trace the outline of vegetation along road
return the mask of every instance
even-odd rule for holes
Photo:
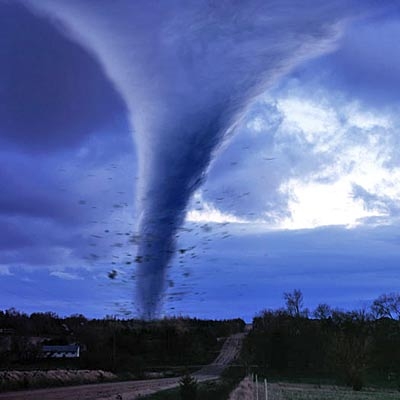
[[[117,399],[132,400],[144,395],[175,387],[179,385],[180,377],[169,378],[108,383],[76,386],[46,389],[41,389],[26,391],[0,393],[0,400],[68,400],[72,399],[77,400],[113,400]],[[211,364],[204,367],[193,375],[200,382],[217,379],[226,366],[233,361],[240,351],[242,341],[246,333],[239,333],[231,336],[226,340],[218,356]]]

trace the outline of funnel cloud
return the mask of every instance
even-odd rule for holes
[[[253,100],[280,77],[305,60],[333,49],[348,20],[360,13],[360,3],[348,1],[325,2],[317,0],[308,2],[251,0],[243,2],[233,0],[219,1],[193,1],[65,0],[24,1],[34,11],[48,16],[64,34],[85,46],[99,61],[128,107],[139,159],[139,178],[137,199],[138,215],[137,284],[136,297],[143,316],[152,318],[159,313],[165,284],[166,269],[174,255],[177,230],[184,221],[187,204],[195,190],[200,187],[219,148],[230,136]]]

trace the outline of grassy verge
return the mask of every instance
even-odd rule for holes
[[[244,376],[244,372],[243,368],[231,367],[224,371],[220,380],[201,383],[197,384],[197,399],[218,400],[224,400],[228,398],[230,393],[243,378]],[[144,397],[143,400],[177,400],[181,399],[180,392],[180,387],[168,390],[155,393],[155,394]]]
[[[221,400],[226,399],[229,394],[229,390],[225,384],[219,381],[212,381],[198,384],[197,399],[217,400]],[[158,392],[152,395],[147,396],[142,399],[144,400],[176,400],[181,399],[180,392],[180,388],[175,388],[169,390]]]
[[[330,385],[324,386],[300,384],[276,383],[268,384],[268,399],[271,400],[394,400],[400,398],[399,392],[393,391],[374,389],[366,389],[359,392],[355,392],[350,389]],[[265,399],[261,396],[264,392],[263,385],[260,385],[260,399]]]
[[[0,392],[8,391],[32,389],[74,385],[109,382],[119,380],[116,375],[106,371],[98,370],[51,370],[45,371],[41,370],[19,371],[0,371]]]

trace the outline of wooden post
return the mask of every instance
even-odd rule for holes
[[[255,384],[256,382],[256,400],[259,400],[259,396],[258,385],[258,377],[256,374],[255,378],[256,380]]]
[[[267,383],[267,379],[264,379],[265,396],[265,400],[268,400],[268,390]]]

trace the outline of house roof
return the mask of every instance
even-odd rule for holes
[[[73,345],[46,345],[42,346],[42,351],[45,352],[75,352],[78,350],[80,346],[75,344]]]

